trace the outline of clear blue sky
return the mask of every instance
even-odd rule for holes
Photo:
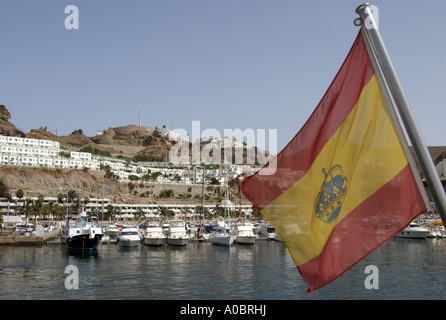
[[[354,9],[363,1],[233,0],[126,0],[48,1],[0,0],[0,104],[4,104],[12,114],[11,122],[25,132],[44,126],[57,135],[66,135],[81,127],[88,136],[94,136],[97,130],[139,123],[139,107],[142,106],[142,125],[152,127],[166,125],[191,131],[192,121],[201,121],[201,129],[214,128],[223,133],[223,129],[278,129],[278,152],[284,147],[303,125],[325,92],[346,56],[358,31],[352,22],[357,16]],[[432,145],[446,145],[444,125],[446,118],[445,94],[446,90],[446,48],[445,23],[446,1],[407,1],[372,1],[379,9],[380,31],[427,144]],[[75,4],[79,10],[79,30],[67,30],[64,25],[66,5]]]

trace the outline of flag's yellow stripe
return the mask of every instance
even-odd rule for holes
[[[377,81],[375,74],[364,88],[354,108],[333,136],[324,147],[304,177],[277,198],[261,211],[277,229],[285,241],[296,264],[300,265],[315,257],[321,253],[332,230],[337,223],[356,207],[390,180],[406,166],[407,160]],[[335,221],[328,223],[322,221],[316,217],[315,212],[316,199],[325,178],[322,168],[328,171],[335,165],[341,165],[347,179],[347,192],[339,215]]]

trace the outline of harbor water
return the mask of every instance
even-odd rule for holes
[[[446,299],[446,240],[426,239],[420,240],[395,238],[390,240],[329,285],[310,294],[306,293],[307,287],[300,275],[284,243],[276,241],[258,241],[253,245],[243,245],[235,244],[231,247],[222,247],[206,243],[190,243],[184,247],[165,246],[157,247],[142,246],[130,248],[123,248],[116,244],[100,245],[95,253],[68,252],[64,245],[20,246],[0,246],[0,299],[94,300],[99,299],[148,300],[285,300],[316,299]],[[366,289],[365,282],[369,274],[364,272],[368,265],[376,265],[378,272],[378,289]],[[77,271],[77,288],[67,286],[66,280],[75,274],[67,270],[74,267]]]

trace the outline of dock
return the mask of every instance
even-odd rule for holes
[[[10,234],[3,234],[0,238],[0,245],[32,245],[55,244],[60,244],[60,236],[61,230],[55,230],[50,232],[45,232],[43,236],[29,235],[21,235],[14,232]]]

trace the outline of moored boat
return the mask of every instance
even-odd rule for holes
[[[212,244],[216,245],[225,246],[231,246],[234,242],[236,237],[235,236],[235,235],[225,232],[224,228],[223,230],[219,230],[215,233],[210,236],[210,241],[211,239]]]
[[[96,249],[100,241],[103,236],[102,227],[98,223],[97,217],[93,216],[87,216],[85,212],[84,212],[79,215],[67,218],[65,225],[62,231],[62,241],[66,243],[69,249],[86,250],[91,250]]]
[[[166,240],[166,236],[163,234],[163,230],[161,224],[161,222],[157,221],[149,221],[147,224],[144,234],[144,244],[151,246],[159,246],[164,244]]]
[[[275,240],[276,234],[276,232],[273,226],[269,224],[263,224],[260,228],[259,236],[262,237],[266,238],[270,240]]]
[[[102,238],[102,242],[116,242],[120,232],[120,229],[118,228],[114,225],[110,225],[105,227],[103,233],[104,233],[104,237]]]
[[[411,222],[406,228],[397,234],[396,233],[395,237],[402,238],[423,239],[427,238],[429,234],[429,229],[425,228],[414,222]]]
[[[230,246],[234,243],[236,238],[235,234],[228,224],[223,220],[219,220],[218,219],[217,224],[215,229],[210,236],[210,241],[211,239],[212,244],[224,246]]]
[[[132,247],[139,246],[141,242],[141,238],[139,234],[138,229],[135,227],[123,227],[121,231],[121,233],[118,239],[120,246],[127,247]]]
[[[253,225],[249,223],[238,223],[236,226],[235,233],[236,235],[235,242],[241,244],[254,244],[257,237],[254,233],[253,230]]]
[[[180,246],[186,246],[189,242],[190,236],[187,235],[186,230],[185,222],[182,220],[171,220],[169,223],[168,233],[167,238],[167,244],[171,245]]]

